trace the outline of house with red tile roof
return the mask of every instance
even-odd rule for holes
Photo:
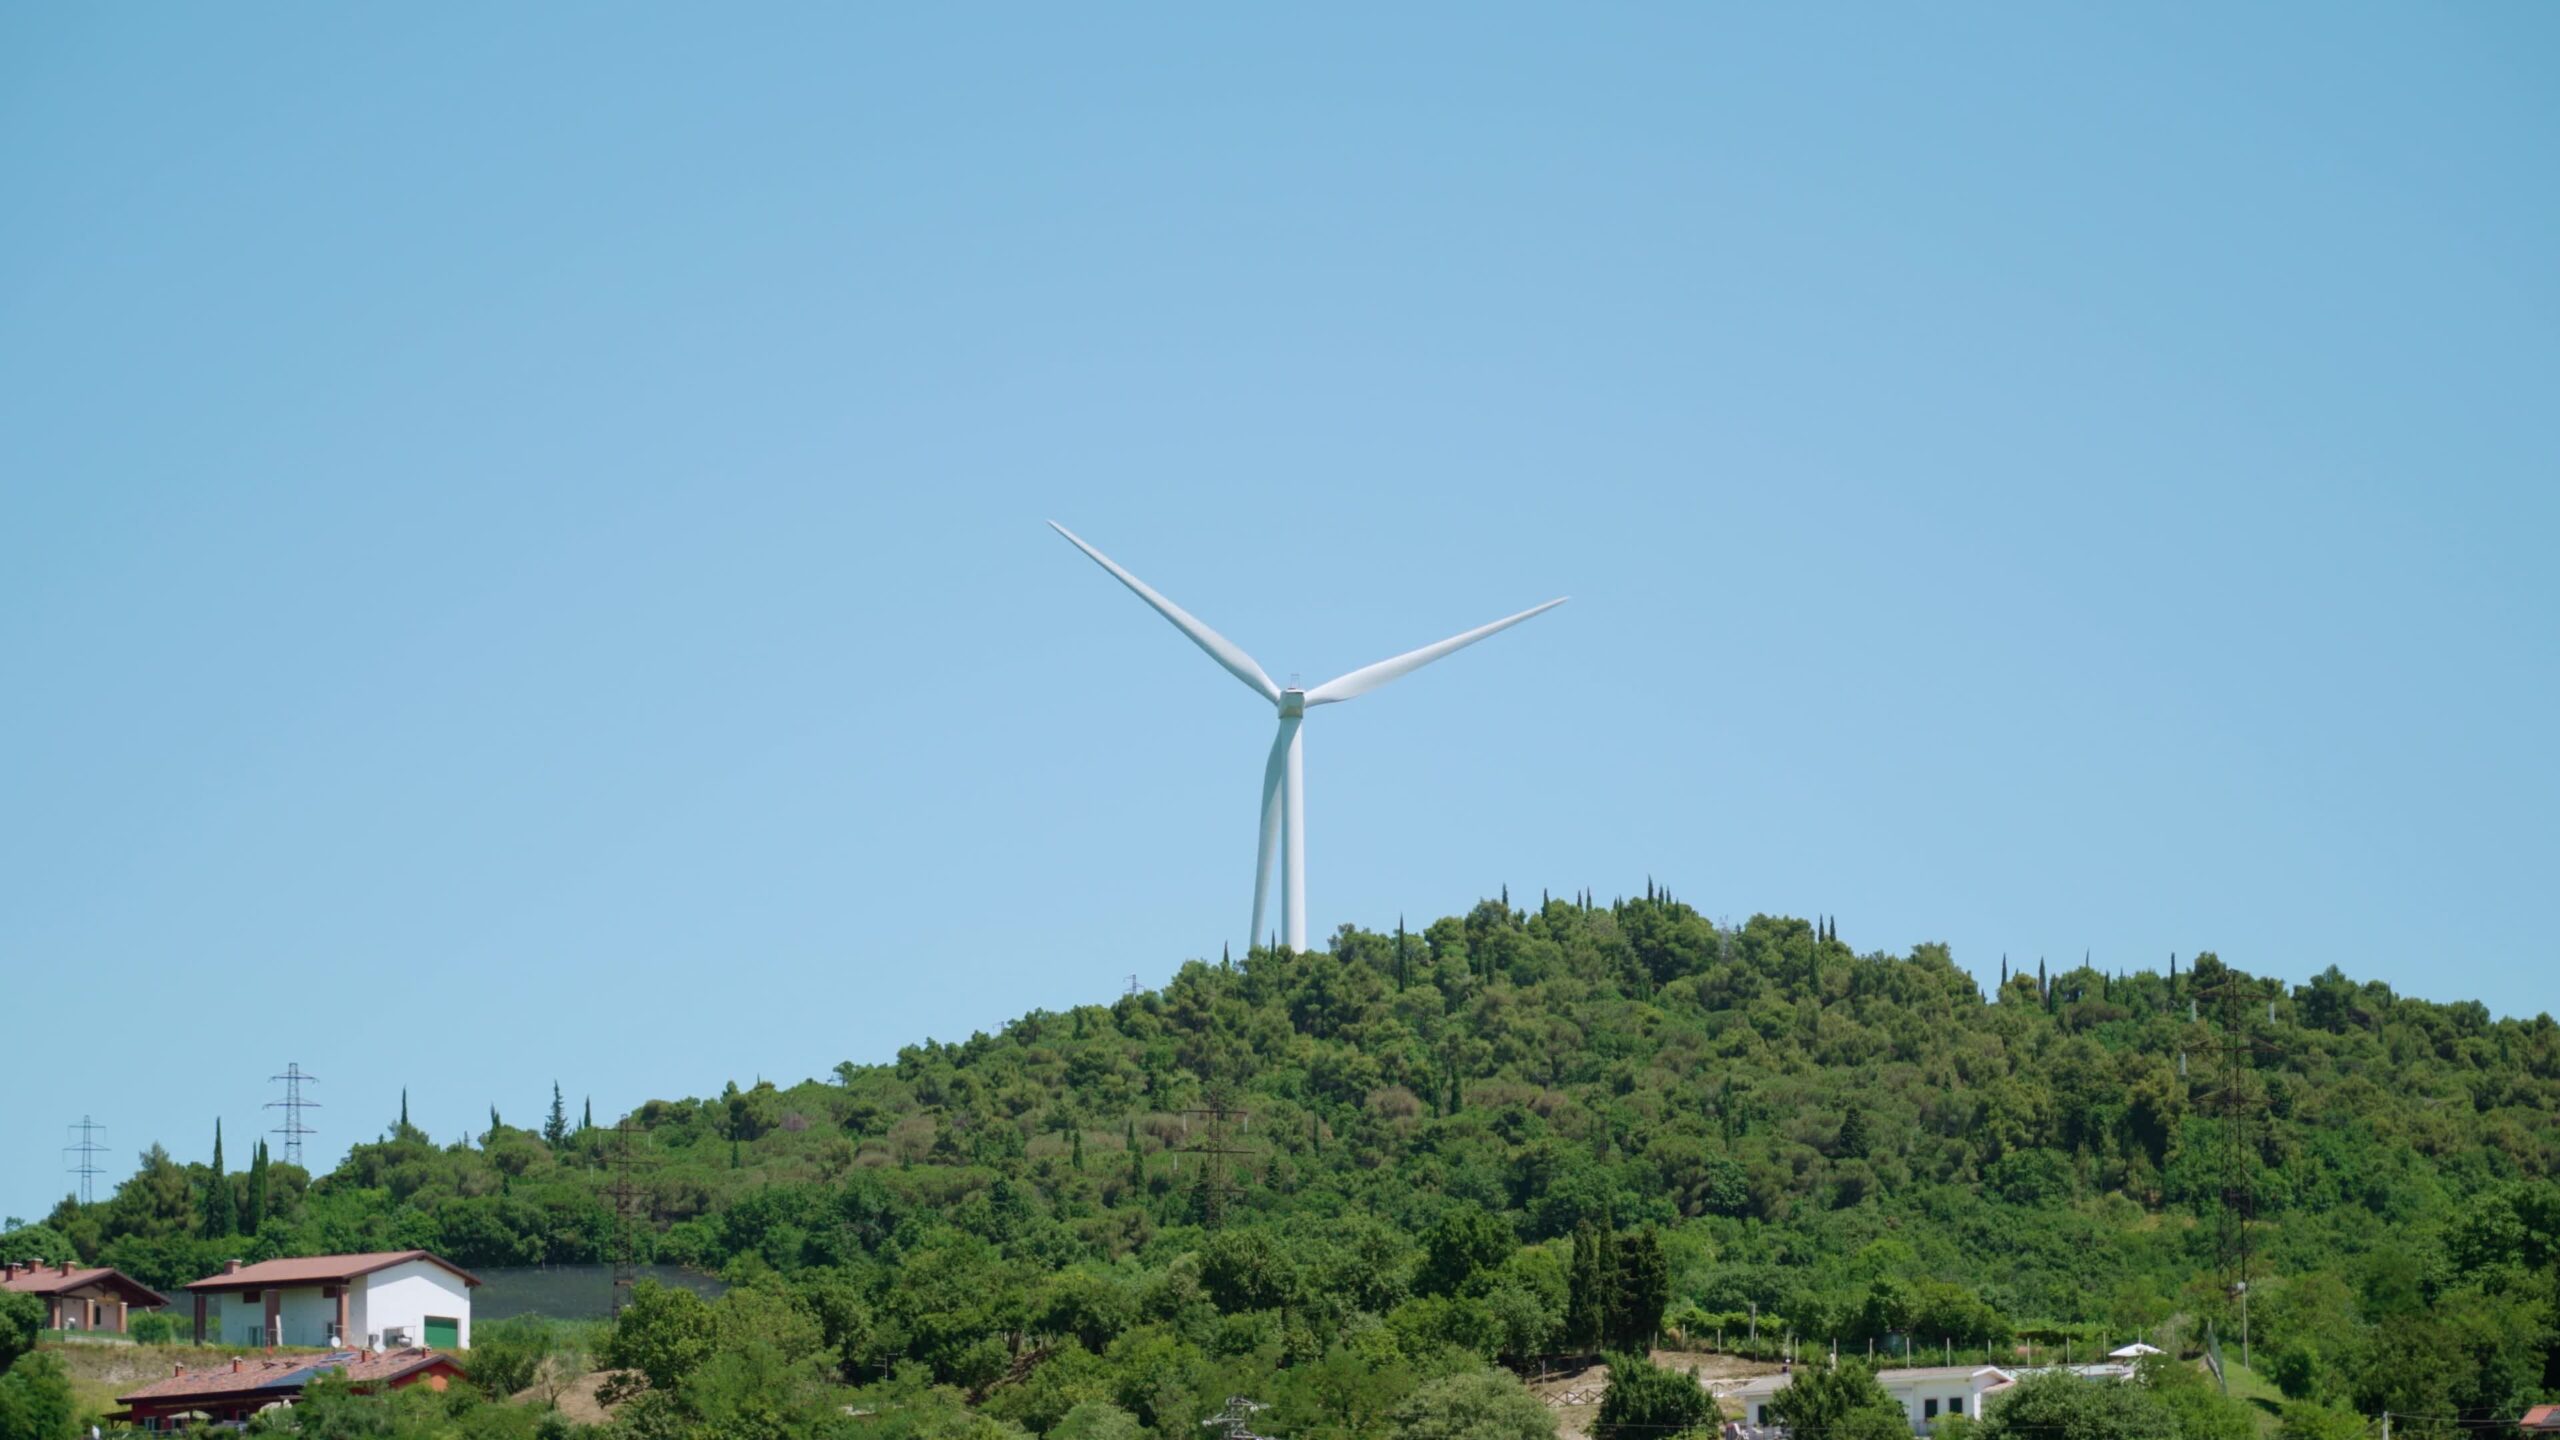
[[[195,1336],[198,1344],[280,1346],[467,1349],[470,1343],[470,1292],[480,1278],[424,1250],[271,1259],[247,1266],[232,1260],[221,1273],[187,1284],[195,1303]]]
[[[169,1304],[166,1297],[110,1267],[84,1267],[65,1260],[53,1262],[13,1262],[0,1267],[0,1291],[35,1295],[45,1302],[47,1310],[46,1328],[123,1334],[128,1329],[130,1310],[159,1308]]]
[[[2560,1404],[2542,1404],[2528,1409],[2518,1423],[2519,1429],[2529,1436],[2542,1435],[2560,1435]]]
[[[151,1431],[166,1431],[198,1424],[240,1422],[271,1406],[294,1403],[314,1378],[339,1370],[360,1390],[394,1389],[422,1383],[440,1391],[465,1374],[454,1357],[420,1347],[389,1352],[350,1350],[321,1355],[235,1359],[212,1368],[176,1366],[174,1375],[116,1398],[124,1412],[110,1417]]]

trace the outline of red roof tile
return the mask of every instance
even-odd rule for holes
[[[346,1370],[349,1380],[362,1384],[389,1382],[441,1362],[461,1368],[452,1357],[431,1349],[416,1348],[371,1354],[355,1351],[244,1360],[172,1376],[116,1398],[119,1404],[222,1397],[274,1391],[279,1397],[298,1393],[309,1381],[333,1370]]]
[[[2536,1406],[2528,1410],[2519,1421],[2519,1427],[2528,1430],[2560,1430],[2560,1404],[2546,1404]]]
[[[473,1287],[482,1283],[479,1278],[426,1250],[414,1250],[290,1258],[265,1261],[188,1283],[186,1290],[204,1292],[337,1283],[414,1260],[426,1260],[451,1272]]]
[[[118,1291],[129,1305],[164,1306],[169,1302],[165,1297],[111,1267],[74,1268],[66,1273],[57,1266],[40,1266],[0,1277],[0,1290],[39,1295],[49,1295],[97,1283]]]

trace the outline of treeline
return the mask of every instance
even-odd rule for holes
[[[2560,1387],[2560,1029],[2324,974],[2292,987],[2201,957],[2163,970],[2012,973],[1987,998],[1940,946],[1859,955],[1826,923],[1764,916],[1728,930],[1661,893],[1609,904],[1551,898],[1531,912],[1494,900],[1416,933],[1341,930],[1324,950],[1187,964],[1163,989],[902,1050],[892,1064],[839,1066],[831,1079],[641,1106],[626,1132],[568,1121],[556,1098],[539,1132],[497,1123],[470,1145],[439,1145],[401,1122],[321,1178],[253,1160],[255,1182],[152,1152],[106,1202],[58,1207],[37,1238],[163,1284],[193,1278],[228,1258],[423,1245],[469,1266],[596,1261],[612,1253],[617,1152],[643,1196],[642,1258],[708,1267],[811,1318],[810,1384],[949,1388],[975,1416],[1049,1435],[1085,1399],[1108,1404],[1154,1435],[1189,1435],[1232,1394],[1279,1395],[1319,1374],[1390,1376],[1364,1404],[1391,1410],[1424,1383],[1669,1335],[1944,1353],[2148,1337],[2181,1350],[2237,1331],[2218,1207],[2236,1186],[2252,1207],[2252,1344],[2290,1396],[2341,1406],[2494,1422]]]

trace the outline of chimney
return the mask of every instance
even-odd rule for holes
[[[225,1261],[223,1273],[227,1275],[237,1273],[242,1267],[242,1261],[237,1258],[232,1258]]]
[[[173,1366],[173,1378],[184,1378],[187,1372],[186,1366],[182,1363],[178,1363]]]
[[[70,1274],[72,1269],[72,1262],[66,1259],[58,1262],[58,1273],[64,1275]]]
[[[240,1357],[235,1357],[231,1360],[230,1367],[232,1373],[239,1373],[243,1367],[243,1361]]]

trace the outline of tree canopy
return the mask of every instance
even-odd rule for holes
[[[2237,1326],[2216,1243],[2223,1194],[2237,1183],[2253,1210],[2251,1316],[2258,1351],[2310,1429],[2339,1409],[2509,1418],[2559,1375],[2560,1028],[2321,973],[2291,986],[2199,956],[2177,970],[2020,972],[1986,996],[1939,945],[1859,953],[1832,924],[1762,915],[1727,927],[1656,888],[1639,900],[1549,899],[1533,912],[1494,899],[1410,933],[1341,929],[1323,949],[1187,962],[1161,987],[833,1067],[826,1078],[639,1105],[624,1129],[568,1124],[564,1090],[510,1098],[481,1136],[440,1145],[399,1117],[321,1176],[257,1155],[242,1169],[180,1163],[155,1144],[110,1197],[0,1238],[0,1251],[64,1245],[165,1289],[242,1258],[424,1246],[472,1268],[602,1261],[614,1249],[616,1176],[637,1187],[639,1257],[719,1271],[739,1288],[717,1302],[669,1291],[637,1297],[610,1346],[669,1424],[746,1430],[864,1408],[916,1430],[1190,1434],[1236,1395],[1270,1404],[1304,1435],[1418,1425],[1413,1397],[1440,1386],[1504,1412],[1495,1364],[1643,1349],[1658,1337],[1925,1356],[2149,1338],[2187,1352]],[[2072,1390],[2031,1401],[2143,1440],[2163,1421],[2215,1440],[2222,1413],[2172,1388],[2121,1414]],[[503,1110],[547,1116],[540,1132],[498,1123]]]

